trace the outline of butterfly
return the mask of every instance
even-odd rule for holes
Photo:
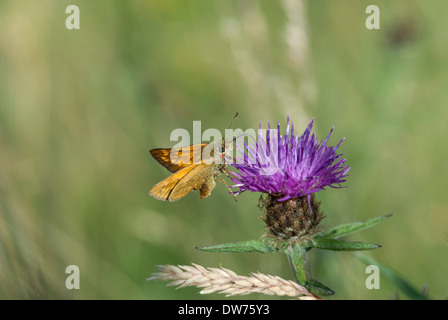
[[[207,143],[196,144],[181,148],[159,148],[150,150],[150,154],[161,164],[170,171],[172,175],[156,184],[149,192],[149,195],[159,200],[168,201],[175,201],[182,198],[192,191],[199,190],[200,198],[202,199],[209,196],[216,185],[215,178],[217,178],[226,185],[229,190],[231,190],[225,182],[218,176],[222,173],[228,175],[231,173],[226,169],[225,158],[231,156],[232,148],[232,143],[224,138],[223,140],[207,144]],[[236,114],[234,119],[239,115]]]

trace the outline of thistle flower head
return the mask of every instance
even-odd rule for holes
[[[280,135],[280,121],[276,130],[271,129],[268,122],[268,132],[264,135],[260,122],[258,133],[258,142],[250,145],[244,144],[244,149],[237,146],[242,154],[233,166],[240,171],[233,174],[232,180],[239,189],[234,194],[238,194],[246,190],[265,193],[276,196],[279,201],[285,201],[289,199],[302,197],[323,190],[327,187],[340,188],[350,168],[345,164],[346,160],[336,152],[343,140],[338,143],[335,147],[326,145],[333,131],[333,127],[325,140],[319,142],[315,134],[311,134],[314,118],[310,123],[302,135],[294,135],[294,128],[287,118],[286,135]]]

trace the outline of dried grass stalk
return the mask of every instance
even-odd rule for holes
[[[286,296],[295,297],[302,300],[316,300],[320,298],[307,291],[305,287],[299,285],[292,281],[283,279],[277,276],[268,275],[260,273],[252,273],[251,276],[240,276],[228,269],[222,268],[206,268],[193,263],[192,266],[184,265],[177,266],[169,265],[164,265],[158,266],[159,272],[153,274],[148,280],[165,280],[172,281],[167,285],[180,288],[188,286],[195,286],[201,288],[205,288],[200,291],[201,294],[208,294],[216,292],[226,294],[226,296],[245,295],[252,293],[262,293],[268,295]]]

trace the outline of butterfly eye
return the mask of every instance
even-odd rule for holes
[[[218,150],[220,153],[224,153],[225,151],[225,147],[223,146],[219,146]]]

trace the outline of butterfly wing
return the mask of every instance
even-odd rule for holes
[[[192,191],[201,189],[204,184],[210,185],[210,181],[213,177],[215,166],[202,163],[200,164],[192,164],[174,173],[169,177],[163,180],[157,184],[149,191],[149,195],[157,199],[165,201],[175,201],[180,199]]]
[[[161,164],[170,171],[174,173],[193,164],[197,164],[201,161],[203,149],[208,145],[206,144],[196,144],[194,145],[188,146],[181,148],[159,148],[150,150],[150,154]]]

